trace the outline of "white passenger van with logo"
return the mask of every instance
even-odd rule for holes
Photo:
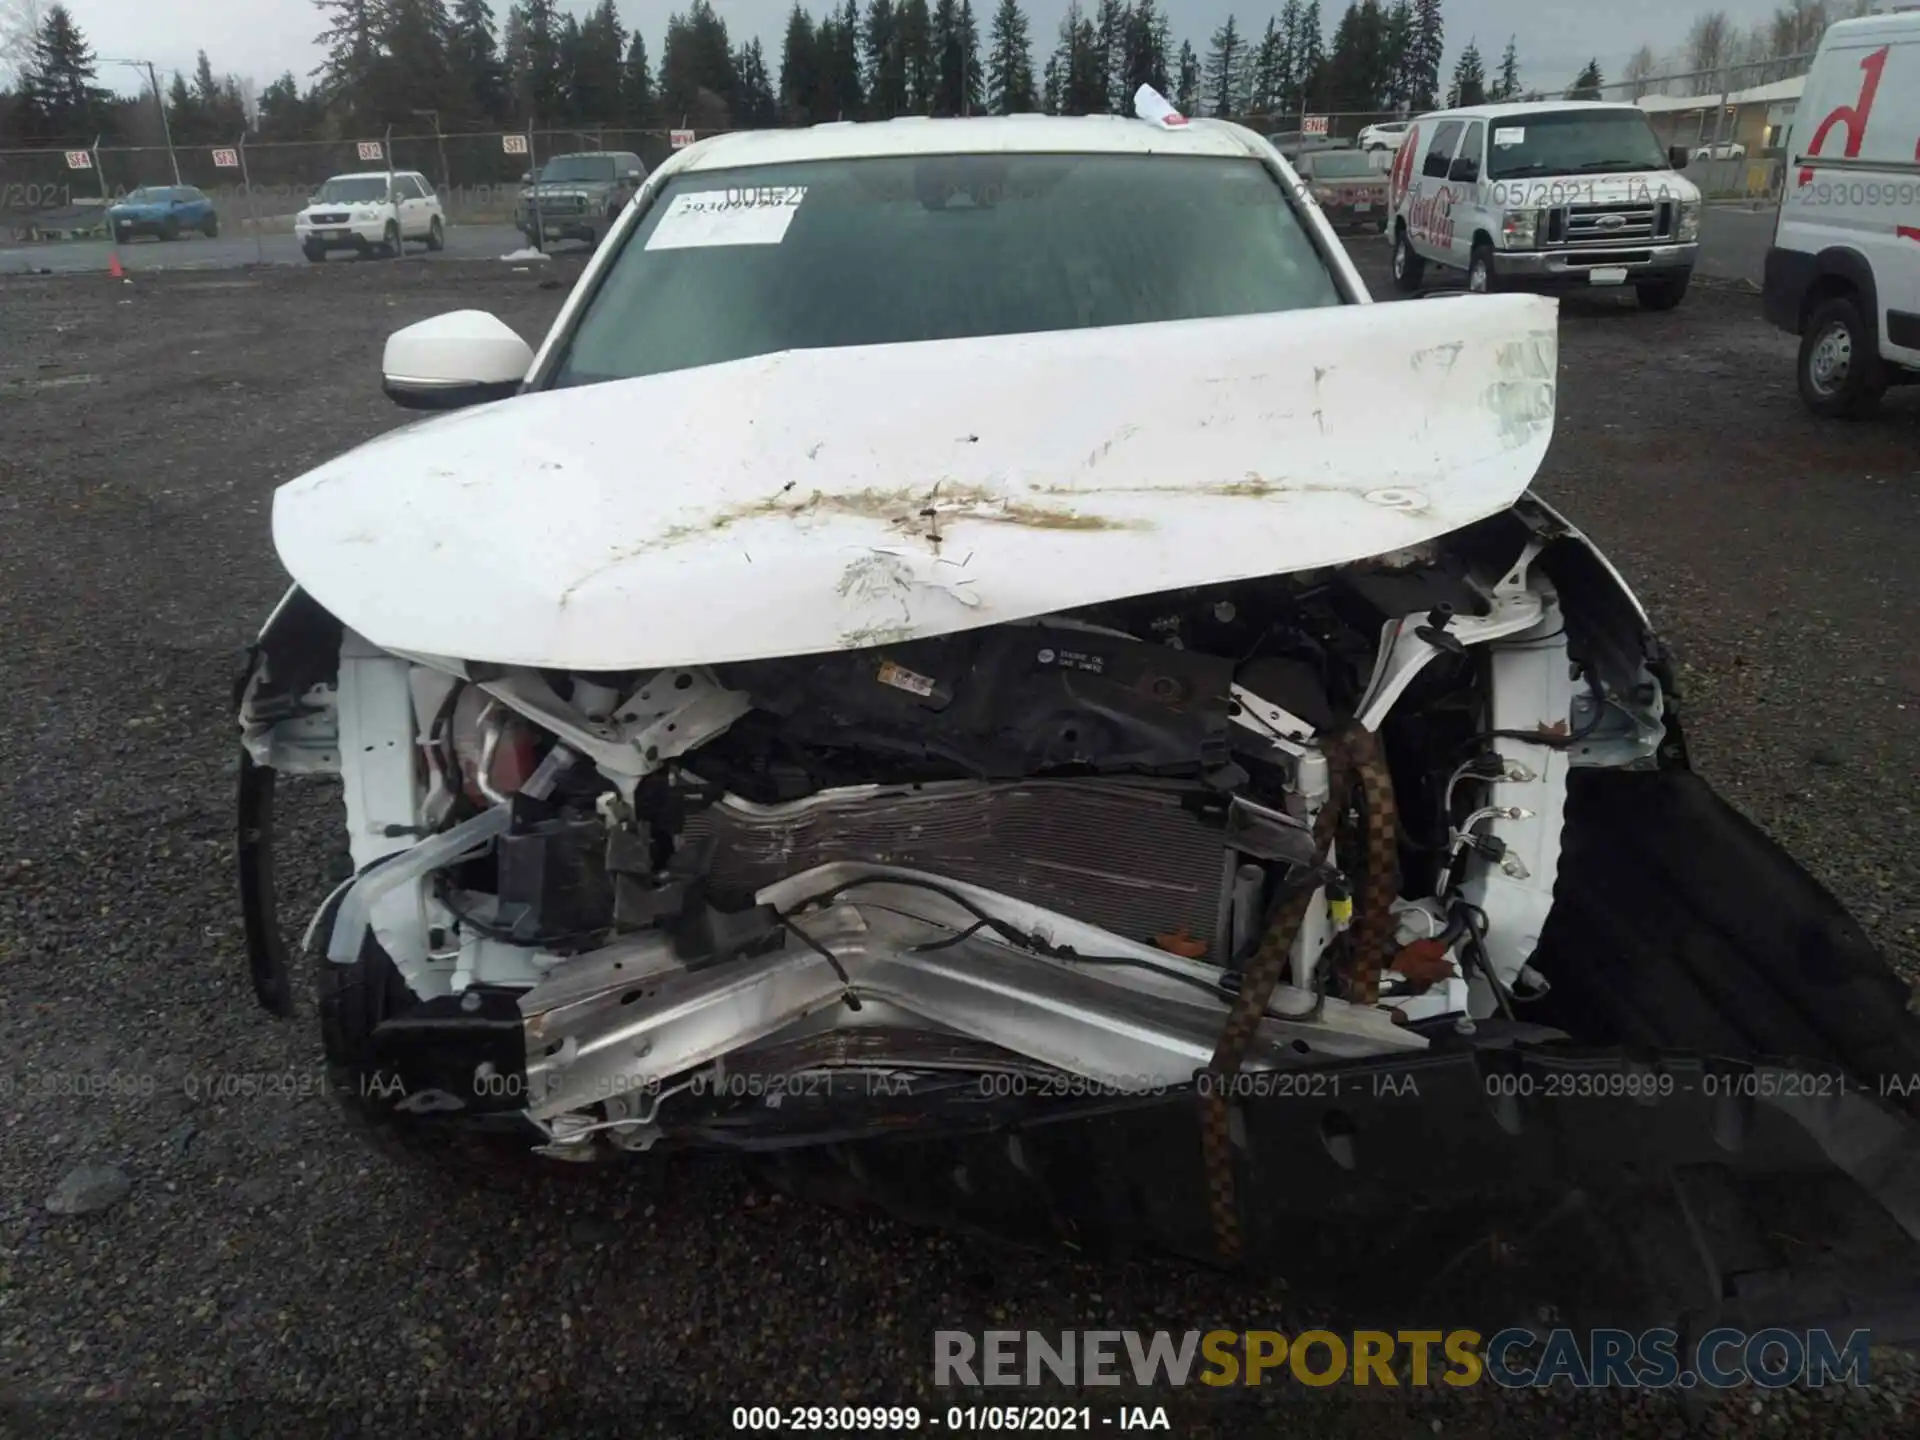
[[[1788,165],[1773,245],[1766,258],[1763,306],[1773,324],[1801,337],[1797,378],[1803,399],[1815,413],[1834,417],[1863,415],[1874,409],[1888,385],[1920,383],[1920,9],[1836,23],[1827,29],[1805,83],[1786,146]]]
[[[1697,257],[1701,192],[1678,173],[1688,163],[1685,147],[1662,148],[1643,111],[1635,105],[1561,101],[1463,107],[1416,118],[1396,155],[1389,188],[1395,286],[1406,293],[1418,292],[1429,263],[1466,271],[1469,291],[1486,292],[1507,288],[1564,290],[1632,285],[1644,308],[1671,310],[1685,295]]]

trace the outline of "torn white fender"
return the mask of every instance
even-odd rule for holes
[[[345,624],[386,648],[508,664],[621,670],[802,654],[955,632],[1138,594],[1332,565],[1416,545],[1506,508],[1526,490],[1551,440],[1557,366],[1554,301],[1505,294],[1458,305],[1354,306],[1186,322],[779,354],[663,375],[527,395],[419,424],[367,444],[279,488],[272,517],[276,547],[293,577]]]

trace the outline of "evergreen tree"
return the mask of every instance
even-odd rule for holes
[[[1282,80],[1283,46],[1278,19],[1269,17],[1265,31],[1253,53],[1249,91],[1249,113],[1253,116],[1270,116],[1279,109]]]
[[[1275,102],[1276,109],[1283,113],[1298,113],[1300,106],[1300,65],[1304,49],[1303,16],[1300,0],[1286,0],[1279,17],[1278,87]]]
[[[1387,13],[1384,64],[1383,68],[1386,73],[1385,98],[1389,106],[1398,111],[1410,110],[1416,86],[1414,44],[1416,29],[1412,0],[1397,0]]]
[[[411,122],[413,109],[427,108],[449,113],[462,101],[453,73],[451,51],[454,26],[443,0],[386,0],[377,13],[380,53],[375,66],[369,102],[373,120],[400,125]]]
[[[519,0],[509,11],[508,27],[515,40],[515,65],[510,67],[510,83],[519,117],[536,125],[553,123],[563,106],[560,48],[563,30],[555,0]]]
[[[232,141],[248,128],[248,118],[237,80],[234,76],[215,77],[206,51],[198,52],[194,78],[190,86],[178,73],[174,76],[168,112],[169,128],[176,143],[195,144]]]
[[[617,123],[622,113],[625,84],[626,33],[613,0],[602,0],[579,25],[570,74],[571,110],[579,123],[602,125]]]
[[[899,13],[891,0],[871,0],[863,32],[866,82],[868,94],[867,112],[871,119],[887,119],[909,112],[909,90]]]
[[[621,77],[621,111],[623,122],[628,127],[646,129],[659,127],[660,120],[652,70],[642,33],[637,28],[631,35]]]
[[[263,141],[292,141],[310,138],[323,117],[324,106],[312,92],[303,95],[293,74],[286,72],[262,91],[259,96],[256,132]],[[176,75],[176,98],[185,91],[184,81]]]
[[[1194,115],[1200,102],[1200,91],[1202,76],[1200,64],[1190,42],[1183,41],[1180,48],[1175,83],[1174,105],[1182,114],[1190,116]]]
[[[933,111],[934,115],[957,116],[972,114],[982,108],[982,78],[978,52],[978,32],[969,0],[937,0],[932,19],[933,44],[936,63],[936,83]]]
[[[525,30],[525,18],[517,8],[509,7],[501,29],[500,48],[502,75],[507,97],[507,113],[510,121],[525,121],[529,114],[526,92],[528,65],[528,48]]]
[[[1456,62],[1447,99],[1448,107],[1481,105],[1487,102],[1486,77],[1483,60],[1474,41],[1470,40]]]
[[[831,117],[817,115],[814,108],[820,91],[822,70],[816,52],[816,34],[814,25],[797,0],[789,14],[782,50],[778,97],[782,117],[786,124],[803,125]]]
[[[732,128],[738,93],[738,79],[725,22],[714,11],[709,0],[693,0],[687,12],[670,16],[664,43],[657,86],[664,115],[670,127],[709,130]]]
[[[1169,74],[1169,24],[1164,14],[1155,8],[1154,0],[1138,0],[1127,15],[1121,85],[1120,104],[1127,113],[1131,113],[1133,98],[1143,84],[1170,98],[1173,87]]]
[[[896,11],[908,99],[906,113],[932,114],[938,74],[931,18],[926,0],[897,0]]]
[[[16,124],[27,138],[69,140],[89,145],[105,129],[111,104],[111,94],[94,83],[97,67],[94,53],[65,5],[56,3],[46,8],[29,59],[20,76],[20,115]]]
[[[504,122],[510,106],[505,73],[496,44],[496,25],[488,0],[455,0],[451,17],[450,62],[462,103],[458,117],[463,121],[470,119],[494,125]]]
[[[1415,109],[1432,109],[1439,93],[1441,69],[1444,57],[1444,29],[1440,0],[1415,0],[1412,45],[1413,64],[1410,79],[1412,87],[1410,102]]]
[[[172,75],[166,102],[167,124],[177,141],[197,132],[199,123],[197,102],[184,76],[176,70]]]
[[[1032,63],[1029,23],[1017,0],[1001,0],[990,23],[987,69],[987,107],[993,113],[1003,115],[1033,111],[1038,106]]]
[[[582,32],[578,18],[570,14],[560,18],[556,60],[556,104],[552,111],[552,122],[567,126],[578,125],[582,118],[575,97],[575,77],[582,51]]]
[[[757,37],[734,52],[733,64],[738,84],[738,100],[735,119],[737,125],[750,128],[768,128],[780,123],[780,108],[765,60],[762,44]]]
[[[826,17],[814,25],[811,48],[814,88],[805,98],[806,109],[817,122],[845,118],[840,114],[839,91],[834,64],[834,57],[837,51],[837,15],[830,9]]]
[[[1582,70],[1569,90],[1566,98],[1574,100],[1601,100],[1604,82],[1602,73],[1595,57]]]
[[[1205,68],[1206,93],[1211,115],[1222,117],[1231,117],[1245,112],[1247,84],[1250,78],[1246,43],[1240,33],[1234,16],[1229,14],[1224,24],[1214,31]]]
[[[1389,19],[1375,0],[1355,0],[1340,19],[1326,65],[1326,93],[1322,101],[1332,110],[1367,112],[1380,108],[1384,93],[1391,88],[1396,63],[1389,52]]]
[[[1073,0],[1068,13],[1073,25],[1068,51],[1064,99],[1065,113],[1072,115],[1088,115],[1108,113],[1108,75],[1100,49],[1095,21],[1082,10],[1077,0]]]
[[[859,119],[866,112],[867,100],[861,65],[861,29],[857,0],[845,0],[835,22],[832,45],[827,48],[827,63],[838,114],[849,120]]]
[[[1310,102],[1310,96],[1317,96],[1323,84],[1327,60],[1320,0],[1308,0],[1301,12],[1298,47],[1294,50],[1294,75],[1298,108],[1305,110]]]
[[[1491,98],[1502,102],[1516,100],[1521,92],[1515,39],[1511,36],[1503,54]]]
[[[313,73],[326,103],[351,125],[370,124],[382,52],[380,36],[382,18],[375,0],[315,0],[316,8],[329,17],[328,25],[314,40],[326,52],[321,64]]]
[[[1131,97],[1120,95],[1124,57],[1125,28],[1128,11],[1126,0],[1096,0],[1094,17],[1095,45],[1098,62],[1107,79],[1105,88],[1107,103],[1105,109],[1121,113],[1131,113]]]

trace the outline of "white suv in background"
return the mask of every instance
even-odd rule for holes
[[[1396,152],[1406,137],[1411,121],[1395,121],[1366,126],[1359,133],[1356,140],[1356,147],[1364,151],[1385,152]]]
[[[405,171],[342,174],[328,179],[295,219],[295,234],[307,259],[319,263],[334,249],[351,249],[363,254],[399,255],[407,241],[422,241],[431,252],[444,248],[445,221],[441,203],[431,184],[419,172]]]

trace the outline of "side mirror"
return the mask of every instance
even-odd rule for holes
[[[1691,155],[1685,146],[1670,146],[1668,152],[1668,157],[1671,168],[1677,171],[1687,169]]]
[[[382,366],[384,392],[396,405],[413,410],[444,411],[507,398],[517,391],[533,361],[533,351],[521,337],[489,312],[465,310],[437,316],[394,332],[385,343]]]
[[[1465,183],[1476,183],[1479,176],[1478,161],[1470,157],[1461,157],[1453,161],[1448,175],[1449,181]]]

